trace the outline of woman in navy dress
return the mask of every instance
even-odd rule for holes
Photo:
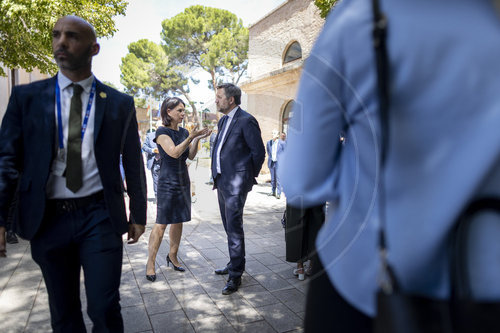
[[[198,131],[196,127],[191,133],[178,125],[183,121],[185,114],[185,104],[180,98],[172,97],[165,100],[162,104],[160,112],[163,126],[157,128],[155,142],[157,143],[160,155],[160,170],[157,188],[157,219],[150,235],[148,247],[149,254],[146,269],[146,278],[153,283],[156,279],[155,262],[157,253],[166,228],[170,224],[169,236],[170,242],[170,248],[167,257],[167,265],[172,263],[174,270],[181,271],[186,270],[179,265],[177,254],[179,248],[182,232],[182,223],[191,220],[191,207],[190,180],[186,163],[187,158],[194,159],[197,152],[199,140],[211,134],[207,128]]]

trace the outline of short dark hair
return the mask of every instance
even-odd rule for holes
[[[169,126],[171,122],[171,117],[169,116],[167,111],[173,109],[182,103],[185,108],[185,104],[183,100],[177,97],[167,97],[163,102],[161,106],[160,113],[161,118],[162,120],[162,124],[165,126]]]
[[[235,85],[230,83],[226,83],[217,86],[217,89],[224,89],[226,98],[234,97],[234,101],[236,105],[240,105],[241,103],[241,89]]]

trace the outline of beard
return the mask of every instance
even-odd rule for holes
[[[229,106],[227,105],[219,105],[221,106],[217,106],[217,110],[222,113],[224,113],[228,111],[229,111]]]
[[[66,50],[59,49],[54,52],[54,58],[59,68],[71,71],[74,71],[86,67],[91,63],[92,53],[92,45],[89,45],[88,48],[79,54],[70,53]],[[64,54],[62,59],[60,55],[58,56],[56,55],[60,53]]]

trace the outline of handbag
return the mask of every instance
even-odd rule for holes
[[[458,219],[454,230],[450,238],[449,248],[450,252],[451,298],[444,300],[406,293],[400,287],[393,270],[387,260],[387,248],[385,238],[385,190],[383,184],[383,172],[381,172],[381,179],[379,183],[380,226],[378,242],[379,252],[382,268],[382,277],[377,295],[377,315],[374,320],[374,332],[379,333],[423,333],[500,332],[500,302],[480,302],[473,299],[470,291],[468,266],[466,261],[467,245],[467,235],[474,222],[474,217],[483,212],[488,211],[500,214],[500,198],[494,197],[480,198],[470,203],[464,210]],[[380,10],[378,0],[372,0],[373,20],[373,37],[376,59],[381,135],[381,170],[384,170],[387,152],[389,133],[388,129],[389,95],[389,69],[386,43],[387,25],[387,18]]]

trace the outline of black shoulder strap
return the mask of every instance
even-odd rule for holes
[[[376,58],[377,76],[378,91],[381,132],[381,166],[384,167],[388,146],[388,139],[389,135],[388,124],[389,98],[389,72],[387,48],[386,38],[387,36],[387,18],[380,10],[378,0],[372,0],[373,16],[373,40]]]
[[[378,0],[372,0],[373,20],[373,43],[375,55],[377,74],[377,90],[379,106],[380,126],[380,154],[379,171],[378,192],[379,214],[380,221],[378,245],[382,268],[380,284],[382,290],[387,293],[391,293],[400,288],[394,273],[387,260],[387,247],[385,233],[385,222],[386,218],[385,213],[385,197],[384,172],[389,140],[389,91],[390,83],[387,47],[387,17],[381,12]]]

